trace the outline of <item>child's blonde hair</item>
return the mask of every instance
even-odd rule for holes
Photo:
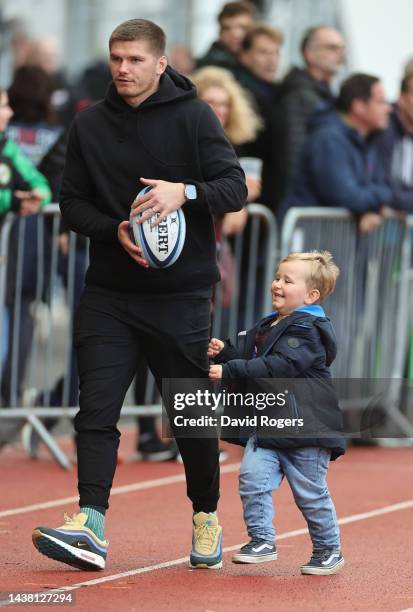
[[[312,251],[310,252],[295,252],[291,253],[282,259],[281,263],[291,261],[305,261],[310,262],[311,266],[310,276],[307,280],[308,287],[312,289],[317,289],[320,293],[319,303],[327,297],[334,291],[337,279],[340,273],[338,266],[334,263],[332,255],[329,251]]]

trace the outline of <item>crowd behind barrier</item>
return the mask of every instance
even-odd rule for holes
[[[411,214],[413,207],[413,77],[406,63],[398,100],[390,108],[379,77],[356,72],[342,81],[337,98],[330,86],[346,61],[346,42],[341,32],[327,25],[314,25],[303,33],[300,46],[302,61],[279,80],[279,61],[285,36],[274,24],[260,23],[253,3],[240,1],[223,4],[217,18],[218,36],[204,57],[195,59],[188,48],[169,48],[168,63],[197,87],[197,96],[213,109],[245,172],[248,195],[248,225],[245,212],[214,216],[218,261],[222,281],[214,288],[212,334],[218,337],[232,337],[271,310],[270,286],[279,257],[292,250],[330,249],[342,272],[337,290],[325,304],[337,331],[340,349],[332,370],[346,414],[345,419],[354,432],[361,430],[360,415],[375,396],[385,417],[376,434],[413,436],[408,413],[413,394],[404,381],[413,379],[413,321],[409,321],[413,282],[411,259],[411,221],[389,212],[389,207]],[[88,259],[87,239],[66,231],[57,205],[49,205],[37,216],[38,206],[59,198],[69,126],[75,114],[105,97],[112,75],[106,60],[89,65],[77,83],[69,84],[57,57],[55,43],[49,36],[34,41],[27,35],[25,46],[13,46],[13,77],[8,90],[1,90],[0,129],[4,154],[12,145],[27,157],[7,160],[13,180],[31,159],[50,193],[41,200],[34,183],[26,180],[23,192],[19,181],[1,189],[0,222],[8,210],[28,218],[7,217],[0,229],[0,405],[8,409],[1,413],[0,445],[11,437],[4,427],[9,417],[11,435],[27,419],[62,465],[68,464],[49,432],[61,414],[74,415],[78,401],[78,375],[71,341],[73,316],[81,296]],[[159,395],[144,358],[138,364],[134,391],[128,394],[123,414],[159,414]],[[138,417],[139,438],[137,451],[143,451],[143,440],[158,457],[165,449],[157,434],[155,418]]]
[[[380,395],[380,408],[386,416],[379,436],[393,435],[395,426],[399,435],[413,437],[413,425],[408,416],[409,406],[402,402],[406,397],[404,381],[412,323],[410,306],[413,293],[413,272],[411,246],[412,219],[388,218],[378,229],[368,234],[359,234],[353,215],[343,209],[295,208],[288,212],[280,229],[269,209],[257,203],[248,206],[248,223],[245,233],[237,235],[232,246],[233,260],[230,303],[223,303],[221,285],[217,285],[214,299],[212,332],[214,336],[234,338],[238,330],[251,326],[255,320],[271,311],[270,287],[279,258],[291,251],[330,249],[342,272],[335,293],[325,302],[326,312],[333,322],[338,336],[339,352],[332,369],[346,415],[347,427],[352,427],[356,436],[360,420],[358,415],[373,397]],[[87,243],[76,249],[76,234],[70,234],[69,256],[62,259],[59,244],[60,213],[57,205],[48,205],[37,218],[39,249],[35,270],[34,287],[28,316],[34,318],[34,333],[27,343],[20,338],[25,328],[21,323],[25,286],[24,232],[26,220],[20,218],[17,263],[8,258],[11,229],[16,220],[14,215],[8,215],[1,228],[0,247],[0,335],[2,341],[2,365],[0,379],[2,392],[1,427],[4,437],[7,423],[16,433],[25,421],[30,422],[57,461],[64,467],[70,466],[68,460],[44,425],[42,419],[74,416],[77,411],[77,375],[71,364],[73,359],[71,338],[73,317],[87,264]],[[125,405],[122,415],[151,415],[160,413],[160,407],[154,403],[156,396],[153,377],[148,376],[144,406]],[[13,304],[7,302],[7,289],[12,281],[16,289]],[[5,381],[4,372],[7,360],[11,360],[11,380]],[[9,269],[15,271],[16,277],[10,280]],[[19,355],[22,346],[26,352]]]

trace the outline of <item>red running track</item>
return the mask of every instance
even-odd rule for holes
[[[112,495],[106,535],[110,542],[107,568],[102,572],[81,572],[40,556],[31,543],[31,529],[38,524],[60,525],[64,511],[77,512],[76,503],[66,503],[45,509],[36,508],[37,504],[76,496],[76,472],[66,473],[50,460],[34,461],[28,460],[18,446],[1,453],[2,490],[0,516],[0,591],[45,591],[49,589],[98,581],[75,589],[75,610],[160,612],[164,611],[185,611],[219,612],[252,610],[307,611],[399,611],[413,608],[413,449],[351,449],[344,458],[332,464],[328,480],[339,518],[349,520],[342,527],[342,537],[346,566],[340,574],[327,577],[300,576],[299,565],[309,558],[311,548],[304,522],[294,503],[286,482],[275,495],[279,554],[276,562],[252,566],[231,564],[231,552],[226,552],[223,571],[189,570],[183,560],[189,553],[191,537],[191,508],[186,498],[182,467],[174,463],[146,464],[126,461],[118,467],[114,487],[140,484]],[[223,470],[221,499],[219,512],[224,531],[224,547],[236,547],[246,541],[241,508],[237,492],[237,467],[241,454],[240,449],[231,446],[231,455]],[[128,433],[122,437],[122,453],[127,460],[132,448],[132,434]],[[36,506],[27,512],[21,511],[31,505]],[[26,611],[40,606],[25,606]]]

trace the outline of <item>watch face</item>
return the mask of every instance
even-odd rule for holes
[[[185,188],[185,194],[188,200],[193,200],[197,198],[197,191],[195,185],[189,184],[187,184]]]

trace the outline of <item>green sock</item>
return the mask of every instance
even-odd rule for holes
[[[105,517],[104,513],[97,510],[88,506],[80,507],[80,511],[88,516],[85,526],[93,531],[100,540],[105,540],[104,535]]]

